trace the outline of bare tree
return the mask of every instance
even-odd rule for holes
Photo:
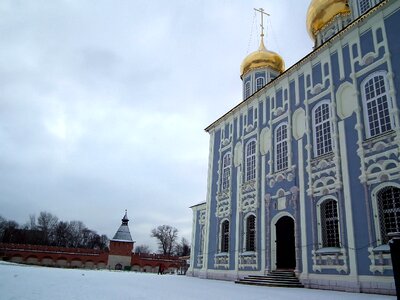
[[[3,241],[3,236],[6,229],[6,224],[7,220],[4,217],[0,216],[0,242]]]
[[[29,219],[22,227],[27,230],[36,230],[37,228],[36,220],[36,216],[34,214],[30,214],[29,217]]]
[[[56,226],[54,230],[54,245],[62,247],[70,247],[71,235],[70,231],[69,230],[69,224],[68,222],[60,221]]]
[[[171,255],[174,248],[175,244],[178,234],[178,230],[175,228],[169,225],[161,225],[156,228],[154,228],[151,232],[151,237],[154,237],[158,239],[159,248],[161,253],[165,255]]]
[[[2,237],[2,242],[9,243],[19,243],[19,241],[20,237],[18,233],[19,225],[18,223],[12,220],[8,220],[3,219],[1,227],[2,227],[1,231],[3,232]]]
[[[189,256],[190,254],[190,245],[186,238],[182,237],[181,242],[176,244],[175,251],[176,255],[181,256]]]
[[[143,245],[139,245],[135,247],[135,253],[138,253],[147,254],[151,253],[150,247],[148,245],[142,244]]]
[[[30,215],[28,221],[22,227],[15,221],[8,221],[0,215],[0,242],[9,243],[20,243],[38,245],[43,245],[78,248],[86,248],[102,250],[106,249],[108,244],[108,239],[106,235],[99,235],[94,231],[89,229],[80,221],[59,221],[57,217],[47,212],[41,212],[36,223],[36,219],[35,215]]]
[[[70,221],[69,224],[69,229],[71,236],[71,247],[77,248],[82,247],[83,247],[84,242],[83,237],[83,232],[86,228],[86,227],[83,222],[79,221]]]
[[[46,240],[45,243],[47,244],[51,244],[55,239],[55,229],[58,223],[58,218],[54,215],[48,212],[43,212],[42,210],[39,215],[38,220],[37,218],[38,227],[44,234]]]

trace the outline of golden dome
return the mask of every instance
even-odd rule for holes
[[[318,31],[331,21],[334,17],[340,14],[345,15],[350,13],[350,9],[348,4],[348,0],[312,0],[308,9],[307,16],[307,29],[311,37],[315,40],[316,32]]]
[[[281,73],[285,70],[284,62],[281,56],[274,52],[267,50],[264,45],[262,38],[261,43],[258,50],[249,54],[243,61],[240,68],[241,78],[246,74],[251,71],[256,69],[269,67]]]

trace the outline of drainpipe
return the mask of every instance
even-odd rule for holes
[[[393,269],[393,273],[395,282],[397,298],[397,300],[400,300],[400,232],[395,232],[387,234],[391,239],[389,242],[390,249],[391,253],[391,257]]]

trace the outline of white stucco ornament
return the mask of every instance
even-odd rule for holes
[[[337,111],[338,115],[341,119],[345,119],[351,116],[354,111],[356,110],[357,106],[357,101],[356,92],[354,89],[353,85],[347,82],[341,85],[338,90],[336,95],[337,103]]]
[[[271,146],[271,132],[269,127],[266,127],[262,129],[260,137],[260,151],[261,155],[265,155],[270,152]]]
[[[305,112],[303,108],[299,108],[294,112],[292,122],[293,126],[292,127],[292,131],[293,137],[297,140],[301,139],[304,136],[306,128],[306,117]]]
[[[239,167],[241,165],[242,161],[243,147],[241,142],[239,142],[235,145],[234,152],[234,165],[235,167]]]

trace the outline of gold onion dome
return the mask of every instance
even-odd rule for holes
[[[348,4],[348,0],[312,0],[308,9],[307,16],[307,29],[311,37],[315,40],[316,33],[334,19],[335,16],[340,15],[346,15],[350,14],[350,9]]]
[[[280,73],[283,73],[285,69],[284,62],[281,56],[274,52],[267,50],[264,45],[263,39],[262,39],[258,50],[251,53],[244,59],[242,63],[240,68],[241,78],[246,74],[251,71],[257,69],[264,68],[268,67]]]

